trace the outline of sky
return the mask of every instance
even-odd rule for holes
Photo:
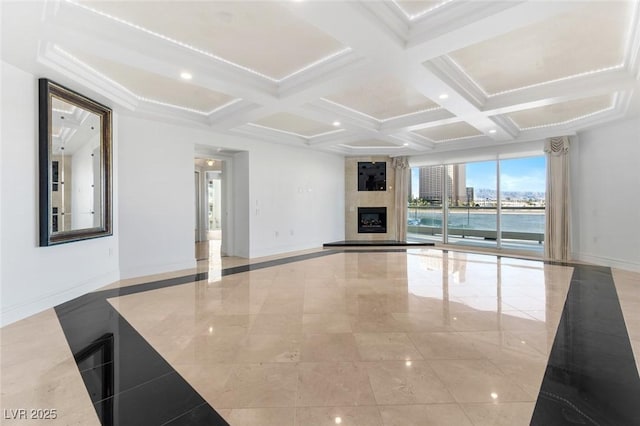
[[[501,160],[501,191],[523,191],[544,192],[546,179],[546,160],[544,156],[533,157],[505,160]],[[477,189],[496,189],[496,165],[495,161],[483,162],[467,163],[466,168],[466,186],[473,187]],[[418,197],[418,189],[419,173],[418,168],[412,168],[412,190],[414,197]]]

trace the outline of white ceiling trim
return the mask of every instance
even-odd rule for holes
[[[508,119],[518,128],[521,132],[529,130],[545,128],[558,126],[570,124],[579,121],[598,116],[616,109],[618,95],[616,93],[615,99],[609,107],[595,111],[566,120],[534,126],[520,128],[514,120],[509,117]]]
[[[60,52],[54,50],[55,45],[45,42],[39,42],[38,46],[38,50],[36,58],[37,62],[52,70],[57,72],[64,76],[68,77],[74,82],[90,89],[119,105],[132,111],[138,107],[140,102],[132,92],[120,85],[114,85],[113,82],[106,80],[99,74],[90,69],[81,66],[71,58],[64,55]]]
[[[415,111],[408,113],[390,117],[384,119],[380,119],[358,110],[352,108],[334,101],[332,101],[326,98],[319,98],[323,101],[331,104],[348,111],[361,115],[378,123],[379,124],[385,123],[402,118],[414,116],[416,115],[439,110],[444,109],[440,106],[429,108]]]
[[[633,64],[637,62],[640,39],[640,30],[638,26],[640,18],[640,3],[635,1],[629,22],[629,28],[626,35],[623,62],[612,66],[587,71],[537,83],[492,93],[487,92],[484,87],[477,82],[467,73],[465,69],[452,58],[446,54],[442,59],[442,62],[431,61],[436,69],[447,67],[442,70],[451,73],[455,68],[455,73],[460,75],[452,76],[453,81],[465,81],[470,82],[483,94],[485,98],[490,98],[511,93],[539,87],[555,83],[568,81],[581,78],[588,76],[617,70],[625,68],[629,64]]]
[[[262,125],[250,122],[246,124],[246,125],[262,129],[267,129],[267,130],[295,136],[305,139],[307,141],[314,138],[319,137],[340,133],[346,131],[343,129],[338,129],[311,135],[305,135],[294,132],[284,130]]]
[[[110,78],[100,75],[59,52],[49,52],[37,60],[54,70],[62,70],[72,87],[89,80],[87,87],[121,103],[139,115],[173,116],[177,119],[202,124],[217,132],[242,133],[257,139],[342,153],[389,148],[395,152],[413,153],[512,143],[577,130],[627,114],[631,97],[638,91],[640,31],[637,25],[631,25],[624,64],[492,94],[488,94],[447,56],[450,52],[571,9],[574,2],[492,2],[484,11],[474,2],[454,2],[412,23],[390,2],[376,2],[378,10],[366,2],[323,3],[319,2],[290,3],[287,7],[300,9],[297,14],[309,24],[316,26],[348,48],[342,49],[289,75],[284,82],[240,70],[235,64],[198,54],[174,40],[168,40],[148,31],[101,17],[73,0],[48,0],[46,8],[55,12],[43,15],[44,26],[39,39],[51,42],[77,53],[98,51],[102,57],[163,76],[176,78],[176,65],[185,63],[193,67],[193,85],[231,94],[235,99],[210,111],[200,111],[139,96]],[[322,97],[358,82],[371,72],[401,77],[421,93],[443,106],[381,119]],[[507,117],[509,113],[612,92],[621,94],[614,106],[563,122],[520,129]],[[251,123],[282,110],[325,122],[340,121],[343,128],[310,136]],[[445,139],[435,142],[411,132],[454,122],[466,122],[484,135]],[[394,141],[396,147],[344,147],[366,138]],[[381,8],[405,35],[397,38],[376,12]],[[438,95],[449,93],[449,99],[439,102]],[[632,23],[639,23],[637,4]]]
[[[409,132],[405,134],[394,134],[389,136],[400,141],[404,144],[407,144],[415,149],[417,144],[417,149],[421,151],[426,150],[430,150],[435,147],[435,143],[421,135]]]
[[[247,123],[231,130],[234,133],[240,134],[264,141],[266,140],[275,143],[293,146],[302,147],[310,145],[307,137],[291,132],[282,131],[253,123]]]
[[[464,70],[463,67],[450,57],[446,56],[443,60],[453,66],[460,75],[451,77],[455,81],[469,81],[483,94],[485,98],[491,98],[502,95],[539,87],[560,82],[564,82],[581,78],[592,75],[618,70],[624,68],[625,64],[621,63],[616,65],[588,71],[554,79],[519,87],[493,93],[489,93]],[[434,67],[440,68],[440,64],[434,63]],[[449,67],[446,70],[451,71]]]
[[[473,135],[469,136],[459,137],[439,140],[432,140],[436,145],[439,144],[446,142],[457,141],[473,139],[486,138],[486,136],[484,135]],[[430,140],[432,139],[426,138]]]
[[[404,15],[409,21],[413,21],[420,18],[454,0],[445,0],[439,3],[432,7],[415,14],[411,14],[404,9],[398,1],[392,0],[392,2]]]
[[[58,46],[54,45],[52,49],[104,80],[110,84],[115,86],[132,96],[139,101],[171,108],[194,113],[208,117],[243,100],[240,97],[232,100],[209,111],[201,110],[174,104],[148,98],[138,95],[123,85],[107,76]]]
[[[353,50],[349,47],[341,49],[315,61],[281,78],[275,78],[248,67],[236,63],[210,52],[172,38],[128,21],[109,14],[72,0],[63,0],[67,3],[91,12],[100,16],[130,27],[148,34],[178,46],[206,56],[213,59],[263,78],[277,84],[280,84],[293,77],[345,54]]]

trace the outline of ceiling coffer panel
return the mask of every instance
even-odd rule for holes
[[[209,112],[232,101],[234,98],[226,94],[212,91],[187,81],[179,80],[177,75],[174,79],[149,72],[133,67],[79,51],[70,51],[72,55],[79,60],[122,86],[139,97],[204,112]]]
[[[313,63],[342,50],[346,47],[327,34],[299,19],[285,7],[277,2],[243,1],[182,1],[148,2],[122,1],[104,2],[84,1],[87,6],[154,32],[194,47],[274,79],[280,79]]]
[[[309,137],[337,130],[337,128],[330,124],[318,122],[307,118],[288,113],[282,112],[264,118],[253,123],[255,124],[282,131],[296,134],[305,137]]]
[[[602,95],[594,97],[570,101],[526,110],[515,112],[508,115],[520,129],[524,129],[563,123],[599,112],[607,110],[613,107],[615,95]]]
[[[364,83],[327,97],[331,101],[368,115],[378,120],[383,120],[420,111],[438,108],[437,104],[420,93],[414,88],[393,77],[384,76],[377,78],[373,78]]]
[[[464,122],[455,123],[431,127],[415,131],[416,133],[429,139],[435,142],[467,138],[482,135],[482,133],[475,128]]]
[[[629,32],[633,7],[632,2],[616,1],[574,2],[570,11],[546,20],[453,52],[448,55],[489,95],[555,80],[579,74],[617,66],[623,63],[627,36]]]

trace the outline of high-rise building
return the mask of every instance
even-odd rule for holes
[[[454,206],[466,202],[466,172],[464,163],[455,165],[439,166],[430,166],[420,167],[419,172],[419,197],[431,202],[442,202],[443,198],[443,178],[446,179],[448,198]]]

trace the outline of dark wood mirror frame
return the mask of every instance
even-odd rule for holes
[[[112,235],[112,115],[111,109],[76,92],[42,77],[39,81],[39,246],[48,246],[82,240],[108,236]],[[55,232],[52,202],[52,192],[57,190],[59,184],[52,179],[54,175],[52,118],[54,97],[97,116],[100,124],[99,163],[100,170],[99,177],[99,209],[92,209],[91,215],[99,215],[97,227],[94,218],[94,226]]]

